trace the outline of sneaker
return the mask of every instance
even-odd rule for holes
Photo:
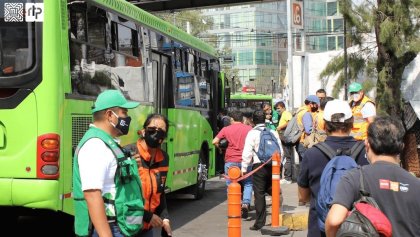
[[[280,182],[280,184],[290,184],[293,182],[291,180],[281,179]]]
[[[248,204],[243,204],[241,210],[241,216],[243,219],[247,219],[248,218],[249,206]]]

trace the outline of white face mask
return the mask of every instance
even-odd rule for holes
[[[357,102],[358,101],[360,100],[360,95],[358,92],[357,94],[353,94],[353,101]]]

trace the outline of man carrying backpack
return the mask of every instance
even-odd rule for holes
[[[253,120],[256,125],[246,136],[245,143],[242,155],[242,159],[241,170],[244,175],[247,171],[248,166],[252,166],[252,171],[263,165],[265,165],[253,174],[252,178],[256,216],[255,224],[250,227],[250,230],[259,230],[266,224],[266,210],[265,193],[269,193],[271,196],[272,176],[272,167],[271,162],[264,164],[272,155],[276,150],[282,157],[283,153],[280,144],[280,140],[277,132],[266,127],[265,124],[265,114],[263,110],[256,110],[253,114]]]
[[[367,132],[367,138],[364,142],[366,149],[367,158],[370,165],[363,167],[363,182],[365,189],[376,202],[381,210],[389,220],[392,226],[392,237],[420,236],[420,180],[399,166],[399,154],[402,152],[404,145],[403,139],[405,131],[401,123],[393,118],[387,117],[376,117],[373,122],[369,126]],[[337,187],[336,194],[333,201],[333,204],[327,216],[326,225],[327,236],[336,236],[337,231],[347,217],[348,211],[352,209],[353,203],[360,198],[359,187],[360,189],[360,169],[354,169],[343,176]]]
[[[310,201],[310,205],[308,225],[308,237],[326,236],[320,230],[318,224],[318,215],[316,209],[316,203],[320,186],[320,180],[322,172],[331,158],[316,146],[315,146],[305,151],[300,167],[300,171],[298,179],[298,192],[302,202],[306,202]],[[324,112],[323,117],[325,121],[325,130],[328,135],[324,143],[334,151],[339,151],[350,150],[357,142],[353,137],[349,135],[353,124],[353,119],[351,109],[347,102],[340,100],[335,100],[327,102]],[[357,164],[362,165],[367,164],[364,148],[356,157]]]

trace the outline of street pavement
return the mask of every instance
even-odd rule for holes
[[[227,208],[226,187],[225,180],[217,177],[208,180],[206,184],[206,192],[203,199],[196,201],[189,200],[179,195],[168,195],[168,207],[171,218],[171,223],[173,231],[173,236],[178,237],[217,237],[228,236],[227,222]],[[285,185],[281,185],[283,195],[282,214],[288,213],[292,215],[296,213],[308,214],[308,207],[304,206],[298,206],[297,185],[296,183]],[[241,223],[241,237],[268,236],[270,235],[262,235],[260,231],[252,231],[248,228],[253,225],[255,218],[255,210],[252,209],[249,214],[251,220],[243,220]],[[303,237],[307,235],[306,225],[304,230],[293,230],[287,235],[281,235],[284,236]],[[266,227],[271,226],[271,196],[266,196],[268,213]]]

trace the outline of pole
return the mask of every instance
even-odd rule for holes
[[[287,23],[288,29],[287,33],[288,37],[288,57],[287,61],[288,65],[288,74],[289,94],[289,108],[292,109],[294,108],[294,104],[293,81],[293,71],[292,52],[293,44],[292,39],[291,14],[291,5],[292,7],[291,1],[293,0],[287,0]]]
[[[272,223],[270,227],[264,227],[260,230],[262,235],[267,235],[276,236],[285,235],[289,234],[290,230],[287,226],[280,226],[280,204],[281,206],[280,199],[281,192],[280,185],[280,154],[277,152],[272,155]]]
[[[241,176],[241,172],[239,168],[235,166],[231,166],[228,171],[228,175],[232,182],[228,185],[228,237],[241,237],[241,195],[242,197],[241,190],[241,186],[238,182],[237,179]]]
[[[348,101],[348,72],[347,74],[348,69],[348,65],[347,50],[347,37],[346,22],[346,18],[343,18],[343,22],[344,36],[343,38],[344,42],[344,100]]]
[[[273,155],[272,164],[272,222],[271,226],[274,227],[279,227],[279,218],[280,198],[280,156],[278,152],[277,152]]]

